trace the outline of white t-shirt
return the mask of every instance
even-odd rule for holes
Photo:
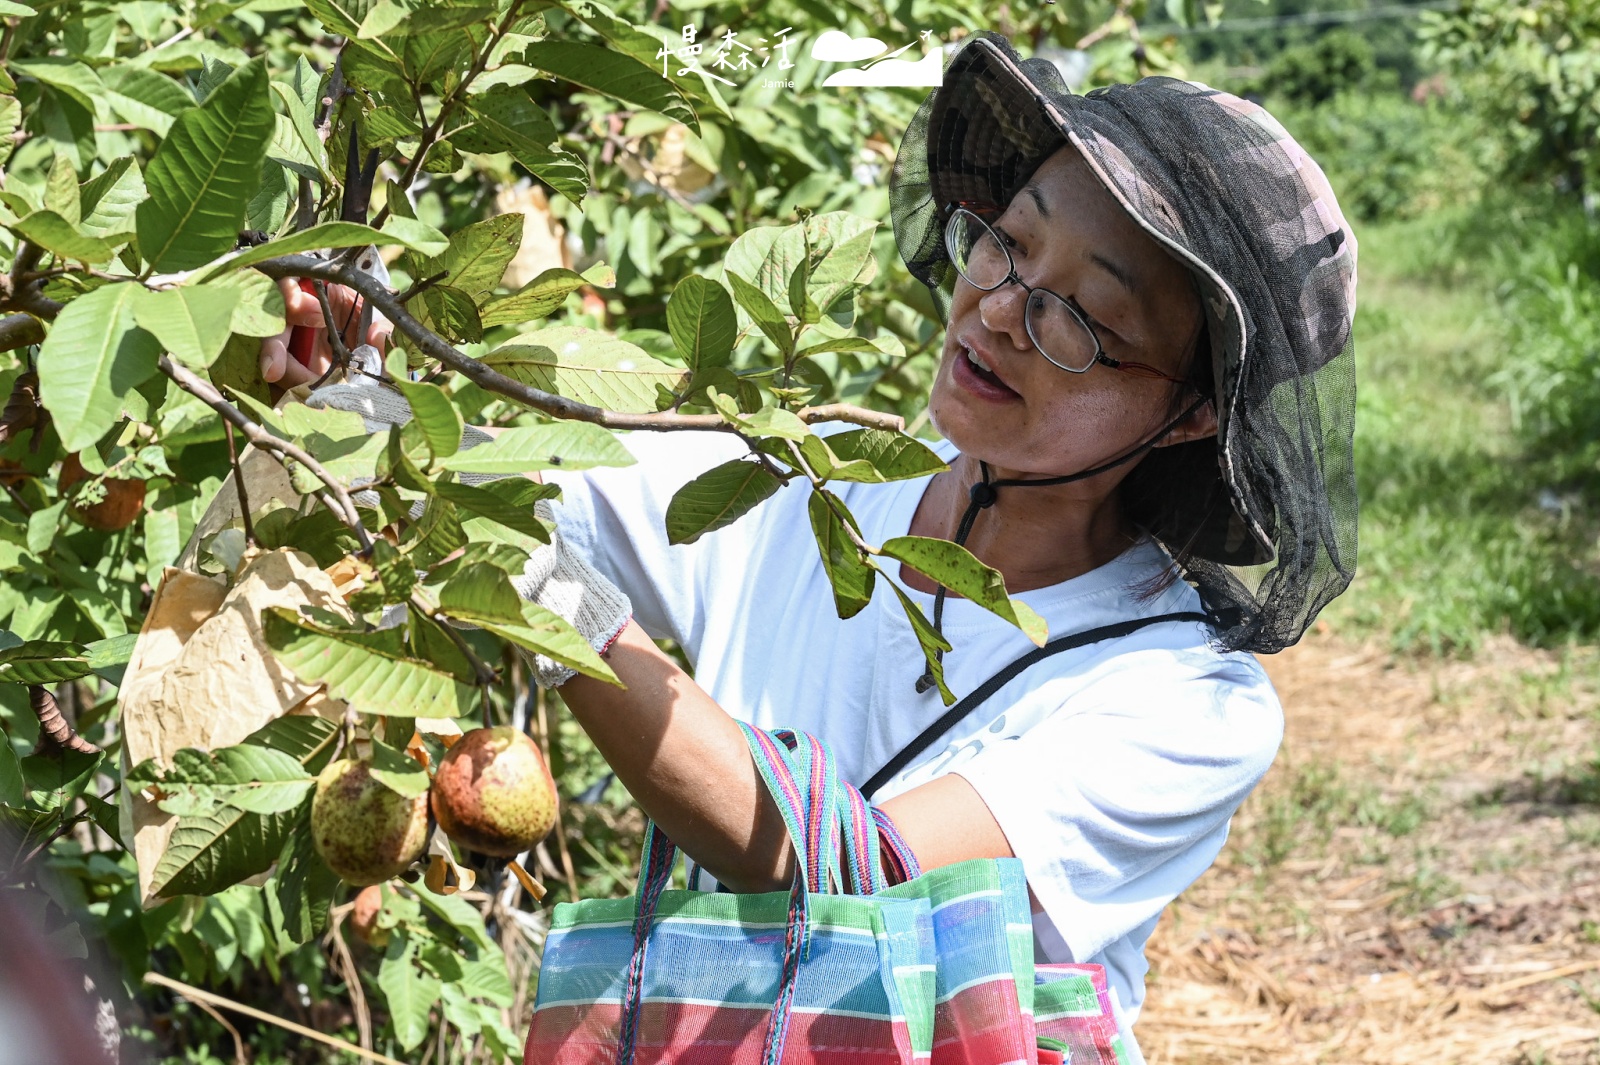
[[[1144,998],[1144,946],[1163,908],[1212,864],[1226,838],[1230,816],[1266,771],[1282,738],[1282,710],[1265,672],[1249,653],[1217,653],[1198,622],[1163,622],[1124,637],[1057,654],[1022,672],[872,797],[879,802],[950,771],[960,773],[982,797],[1023,865],[1041,911],[1033,916],[1038,959],[1103,964],[1126,1035]],[[792,482],[737,522],[688,545],[668,545],[663,518],[674,491],[700,472],[745,453],[742,442],[724,433],[633,433],[624,438],[637,466],[545,475],[565,491],[557,510],[561,534],[629,595],[639,624],[654,637],[677,640],[694,665],[697,682],[730,714],[762,728],[791,727],[818,735],[834,749],[844,778],[861,785],[945,710],[937,691],[915,692],[924,656],[895,596],[880,577],[871,603],[850,620],[838,618],[807,515],[808,486]],[[1151,600],[1139,599],[1140,586],[1163,571],[1169,560],[1157,545],[1145,540],[1098,569],[1059,584],[1017,595],[1047,620],[1052,638],[1144,616],[1200,609],[1198,595],[1180,580]],[[943,630],[953,647],[944,659],[948,685],[959,698],[1034,647],[1020,631],[970,601],[951,596],[944,605]],[[905,534],[929,480],[830,485],[852,511],[870,544]],[[934,596],[906,589],[931,619]],[[948,461],[956,450],[946,442],[934,448]]]

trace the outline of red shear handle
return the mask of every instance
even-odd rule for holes
[[[304,326],[294,326],[288,346],[289,355],[302,365],[309,368],[315,345],[315,329]],[[315,287],[309,279],[298,279],[299,288],[306,293],[315,293]]]

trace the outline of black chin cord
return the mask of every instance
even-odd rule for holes
[[[1195,413],[1209,400],[1203,396],[1145,442],[1121,456],[1098,466],[1073,474],[1041,479],[1005,479],[991,480],[988,464],[980,460],[981,479],[969,488],[969,502],[959,522],[953,542],[963,547],[980,512],[991,507],[998,501],[998,489],[1003,487],[1050,486],[1070,483],[1090,478],[1127,464],[1153,448],[1158,442]],[[940,584],[935,595],[933,622],[934,630],[942,636],[942,617],[948,589]],[[914,685],[918,694],[925,693],[936,685],[931,663]],[[943,651],[935,651],[935,660],[942,663]]]

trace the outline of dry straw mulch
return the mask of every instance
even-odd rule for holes
[[[1138,1029],[1146,1054],[1155,1065],[1234,1063],[1471,1063],[1475,1065],[1600,1062],[1600,730],[1600,658],[1590,651],[1555,655],[1494,642],[1468,662],[1399,660],[1377,646],[1353,646],[1324,631],[1266,662],[1285,704],[1288,734],[1278,763],[1235,821],[1233,836],[1218,863],[1168,911],[1150,945],[1150,996]]]

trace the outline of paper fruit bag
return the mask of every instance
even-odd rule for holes
[[[270,607],[316,606],[349,618],[350,614],[332,579],[303,552],[281,549],[246,557],[232,582],[170,567],[165,570],[134,649],[121,690],[124,772],[150,757],[168,767],[179,748],[194,747],[210,750],[235,744],[274,719],[288,713],[318,713],[335,720],[343,717],[344,703],[327,698],[320,685],[305,685],[275,658],[262,636],[261,615]],[[169,872],[161,867],[177,818],[160,811],[153,802],[124,790],[123,837],[132,841],[138,865],[142,900],[146,908],[158,904]]]

